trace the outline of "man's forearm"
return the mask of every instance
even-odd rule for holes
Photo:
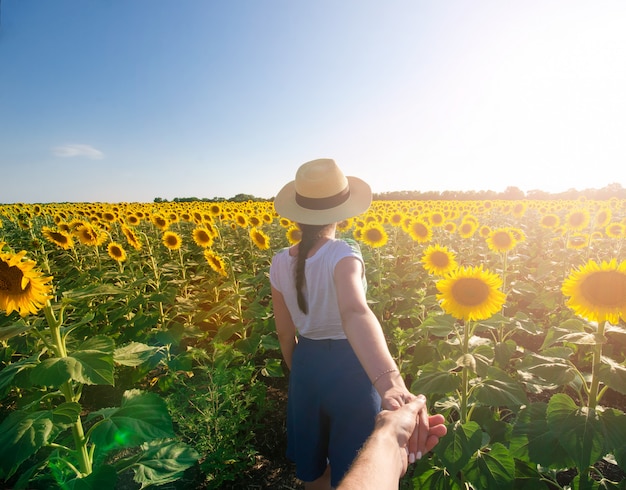
[[[401,455],[396,436],[388,430],[374,431],[355,460],[350,470],[336,490],[360,490],[367,489],[388,490],[397,490],[399,480],[402,474],[403,468],[400,457]]]

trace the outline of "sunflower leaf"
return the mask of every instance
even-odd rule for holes
[[[28,331],[34,327],[34,324],[27,324],[21,317],[18,321],[6,327],[0,327],[0,341],[4,341]]]
[[[441,460],[449,473],[454,476],[469,462],[472,455],[480,449],[482,443],[483,435],[479,425],[475,422],[471,421],[464,424],[458,422],[448,430],[447,434],[441,439],[433,451]]]
[[[523,386],[514,380],[504,371],[495,367],[490,367],[487,373],[487,377],[480,382],[476,387],[475,394],[476,399],[482,403],[489,406],[498,406],[517,407],[527,404],[528,400],[525,392]]]
[[[475,455],[465,469],[465,474],[468,480],[473,483],[475,488],[486,488],[513,489],[513,485],[515,480],[515,463],[514,459],[507,448],[500,443],[496,442],[490,448]]]
[[[598,379],[602,382],[619,393],[626,394],[626,367],[605,356],[601,356],[601,363],[598,372]]]
[[[572,459],[579,470],[585,470],[594,463],[603,455],[604,439],[603,427],[595,410],[584,407],[578,407],[568,395],[560,393],[552,396],[548,404],[546,415],[549,431],[558,438],[565,450]]]
[[[156,394],[143,392],[133,389],[125,392],[123,398],[121,407],[104,409],[91,413],[90,417],[101,416],[105,418],[95,423],[91,436],[92,441],[103,451],[108,451],[115,448],[132,447],[156,439],[174,437],[173,425],[164,400]]]

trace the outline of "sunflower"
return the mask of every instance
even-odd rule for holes
[[[571,233],[567,238],[566,248],[574,250],[580,250],[585,248],[589,245],[590,239],[589,234],[583,233]]]
[[[44,237],[50,242],[66,250],[70,249],[74,246],[74,242],[72,237],[70,233],[66,231],[60,230],[55,230],[50,228],[44,225],[41,230]]]
[[[118,262],[122,262],[126,260],[127,255],[123,247],[119,243],[115,242],[110,242],[108,245],[107,250],[110,257],[114,260]]]
[[[599,264],[593,260],[589,260],[586,264],[572,271],[564,281],[561,289],[564,295],[569,297],[565,304],[576,314],[590,321],[602,322],[607,321],[613,324],[618,324],[620,318],[626,321],[626,260],[618,264],[615,258],[608,262],[603,261]]]
[[[361,234],[361,240],[366,244],[372,247],[376,248],[384,246],[388,240],[388,235],[383,226],[374,221],[369,223],[362,229]]]
[[[611,238],[622,238],[626,237],[626,225],[618,222],[613,222],[606,226],[605,231],[606,235]]]
[[[162,237],[162,241],[164,246],[171,250],[179,250],[182,245],[182,238],[178,233],[170,231],[166,231]]]
[[[282,216],[279,220],[279,222],[280,226],[284,228],[288,228],[293,225],[292,221],[286,218],[282,218]]]
[[[269,249],[270,245],[270,241],[268,236],[262,231],[255,227],[251,227],[249,234],[252,241],[256,246],[259,250],[265,250]]]
[[[458,227],[457,231],[462,238],[471,238],[477,230],[478,226],[477,222],[468,219],[464,219]]]
[[[170,223],[168,221],[165,217],[159,214],[153,214],[151,220],[152,222],[156,227],[162,231],[164,231],[168,228]]]
[[[431,228],[424,220],[420,219],[413,219],[408,226],[408,232],[411,238],[419,243],[424,243],[429,242],[432,238],[433,233]]]
[[[293,225],[287,230],[286,235],[287,239],[291,245],[294,245],[301,241],[302,233],[300,229],[295,225]]]
[[[461,267],[451,272],[435,284],[438,290],[437,298],[441,303],[443,310],[457,319],[468,321],[487,319],[499,311],[505,303],[506,295],[498,289],[502,286],[502,279],[497,274],[484,270],[482,265],[475,267]]]
[[[211,249],[206,249],[204,252],[204,256],[210,267],[216,272],[224,276],[228,276],[225,268],[225,263],[223,259],[219,256]]]
[[[566,217],[566,226],[571,230],[578,231],[582,230],[587,227],[590,221],[590,216],[589,212],[585,209],[580,209],[576,210],[572,210]]]
[[[237,226],[244,228],[248,226],[248,219],[246,215],[241,213],[237,213],[235,216],[235,222]]]
[[[212,246],[213,242],[213,236],[211,232],[206,228],[201,226],[195,228],[192,233],[193,239],[198,246],[205,248]]]
[[[125,225],[121,225],[121,229],[127,240],[128,244],[136,250],[141,250],[142,244],[140,240],[137,236],[133,229]]]
[[[17,310],[22,317],[30,313],[35,314],[42,308],[50,297],[52,277],[45,277],[38,271],[34,270],[35,262],[31,260],[22,260],[26,254],[26,250],[16,254],[12,253],[0,253],[0,310],[4,310],[8,315]]]
[[[499,228],[491,231],[486,239],[487,244],[489,249],[496,252],[506,252],[511,250],[516,246],[517,241],[509,228]]]
[[[106,233],[94,226],[88,223],[81,222],[74,230],[75,235],[82,244],[90,246],[98,246],[104,243],[107,238]]]
[[[425,268],[429,274],[438,275],[442,276],[458,267],[458,265],[455,259],[455,255],[444,246],[436,244],[427,247],[423,254],[421,260]]]
[[[345,232],[351,229],[355,222],[354,218],[348,218],[337,223],[337,230],[341,232]]]

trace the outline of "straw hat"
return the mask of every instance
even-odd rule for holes
[[[298,169],[295,179],[284,186],[275,197],[274,206],[277,213],[282,216],[302,224],[323,225],[341,221],[348,218],[356,216],[364,212],[369,208],[372,198],[370,186],[362,180],[351,176],[346,177],[332,159],[317,159],[303,164]]]

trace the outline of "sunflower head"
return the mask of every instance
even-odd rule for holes
[[[30,314],[36,314],[50,298],[52,277],[45,277],[38,271],[34,270],[35,262],[31,260],[22,260],[27,253],[23,251],[16,254],[10,253],[0,253],[0,310],[4,310],[8,315],[17,310],[22,317]]]
[[[216,272],[223,276],[227,276],[227,274],[224,260],[211,249],[207,248],[204,252],[204,256],[207,262],[212,269]]]
[[[269,249],[270,245],[270,240],[268,236],[264,232],[257,228],[253,226],[250,230],[249,234],[252,241],[259,250],[265,250]]]
[[[564,295],[569,297],[565,304],[578,315],[590,321],[602,322],[607,321],[613,324],[617,324],[620,318],[626,321],[626,260],[618,264],[616,258],[608,261],[603,261],[599,264],[592,260],[572,272],[564,281],[561,288]]]
[[[498,289],[502,286],[502,280],[497,274],[484,270],[482,265],[475,267],[464,267],[458,268],[436,283],[438,291],[437,298],[445,312],[458,319],[468,321],[488,319],[494,314],[500,311],[506,300],[506,295]]]
[[[368,245],[376,248],[384,246],[388,242],[388,237],[387,233],[381,224],[375,221],[371,221],[361,230],[361,240]]]
[[[201,226],[195,228],[192,233],[193,239],[198,246],[205,248],[212,246],[214,240],[213,235],[206,227]]]
[[[108,253],[111,258],[118,262],[122,262],[126,260],[127,256],[126,252],[120,244],[116,242],[109,242],[107,249]]]
[[[498,252],[506,252],[512,250],[515,246],[517,242],[514,235],[509,228],[498,228],[490,232],[486,240],[488,246],[490,250]]]
[[[424,252],[421,260],[425,269],[430,274],[442,276],[458,267],[454,253],[450,252],[447,247],[436,244],[434,245],[430,245]]]
[[[163,234],[162,239],[163,245],[167,248],[171,250],[177,250],[181,248],[182,244],[182,238],[177,232],[167,231]]]

